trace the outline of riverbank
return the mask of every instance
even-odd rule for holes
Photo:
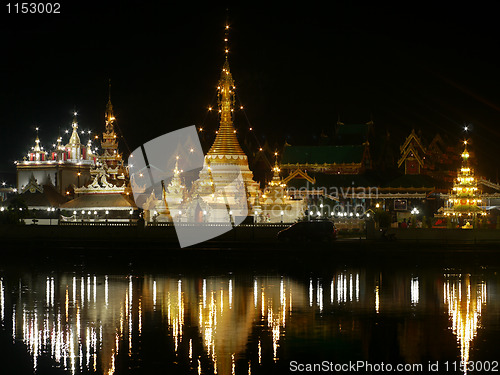
[[[31,270],[36,273],[45,270],[80,273],[93,272],[120,273],[127,272],[134,274],[148,272],[174,272],[180,274],[222,274],[244,270],[259,274],[292,274],[306,276],[311,272],[327,273],[337,268],[361,267],[371,263],[384,269],[409,268],[417,270],[421,267],[437,267],[454,269],[473,268],[479,269],[484,265],[500,268],[500,248],[497,244],[461,242],[431,242],[408,240],[373,240],[362,238],[341,238],[331,243],[280,243],[275,238],[275,233],[281,228],[238,228],[216,239],[180,250],[173,227],[140,228],[130,227],[35,227],[27,226],[12,228],[8,231],[1,227],[0,268],[4,270]]]
[[[402,243],[408,243],[457,244],[496,244],[500,245],[500,230],[492,229],[466,229],[456,228],[452,229],[432,228],[390,228],[386,230],[370,228],[369,227],[366,238],[370,240],[377,240],[396,241]]]
[[[30,247],[46,247],[51,246],[67,248],[90,247],[88,248],[102,247],[107,248],[116,246],[123,247],[157,247],[180,248],[174,225],[149,226],[143,227],[132,225],[64,225],[45,226],[31,225],[13,225],[11,226],[0,226],[0,237],[3,244],[20,245],[26,245]],[[392,228],[386,230],[378,229],[368,226],[367,231],[339,231],[338,238],[364,240],[371,242],[391,243],[397,243],[406,246],[410,244],[449,245],[500,244],[500,230],[488,229],[449,229],[427,228],[412,228],[408,229]],[[228,247],[244,247],[250,244],[269,246],[281,246],[276,236],[279,231],[287,228],[290,224],[269,224],[267,225],[241,225],[233,228],[229,227],[227,232],[213,239],[192,246],[193,248]],[[301,244],[289,243],[287,247],[301,246]],[[314,243],[314,247],[325,247],[325,244]]]

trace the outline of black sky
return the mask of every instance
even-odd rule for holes
[[[473,123],[472,137],[482,173],[495,180],[499,158],[497,143],[500,139],[500,82],[498,44],[500,35],[494,8],[470,3],[461,7],[455,3],[438,7],[404,2],[397,6],[376,3],[369,7],[347,2],[320,6],[313,3],[283,7],[266,5],[230,6],[230,63],[238,94],[260,142],[300,144],[317,142],[319,135],[336,123],[338,116],[345,123],[367,122],[373,116],[378,135],[390,131],[397,146],[414,127],[430,139],[438,132],[456,143],[462,136],[463,123]],[[130,149],[166,132],[190,125],[203,123],[208,105],[213,104],[214,93],[223,60],[223,29],[227,6],[194,5],[176,6],[167,1],[148,6],[143,2],[77,2],[62,2],[60,15],[8,15],[5,6],[1,9],[0,110],[0,171],[13,170],[13,161],[21,158],[33,143],[35,125],[40,127],[40,138],[47,147],[54,142],[58,132],[69,128],[74,106],[78,109],[80,126],[101,133],[103,129],[103,113],[107,98],[107,79],[112,78],[112,97],[120,127]],[[249,127],[242,114],[237,114],[236,127],[241,130]],[[205,120],[206,130],[215,131],[215,118]]]

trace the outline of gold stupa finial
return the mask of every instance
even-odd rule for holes
[[[229,34],[229,27],[230,29],[229,22],[229,12],[227,8],[226,9],[226,20],[225,24],[224,43],[224,50],[225,58],[226,62],[228,60],[229,48],[228,44]]]
[[[280,170],[280,168],[278,162],[278,153],[276,150],[274,154],[275,158],[275,163],[273,169],[272,167],[273,174],[272,181],[271,179],[270,185],[273,186],[277,186],[281,185]]]
[[[225,31],[225,59],[217,89],[218,89],[218,99],[220,118],[220,124],[215,141],[208,153],[208,155],[245,155],[236,137],[236,131],[233,126],[232,113],[234,110],[234,92],[235,88],[234,81],[231,74],[228,59],[228,49],[227,45],[228,41],[228,36],[229,24],[226,20]]]
[[[174,177],[178,177],[179,176],[181,172],[178,167],[178,164],[179,156],[176,156],[176,160],[175,167],[173,171],[174,173]]]
[[[115,119],[113,112],[113,106],[111,102],[111,79],[109,79],[108,90],[108,102],[106,106],[105,117],[106,130],[109,132],[113,130],[113,126]]]
[[[36,130],[36,134],[35,145],[33,149],[36,152],[42,151],[41,150],[39,135],[39,127],[36,127],[35,130]]]
[[[468,141],[466,140],[463,141],[464,146],[464,150],[461,156],[465,164],[467,162],[470,155],[467,149]]]
[[[79,145],[81,144],[79,135],[78,134],[78,127],[77,116],[78,114],[76,110],[73,113],[73,118],[72,127],[73,129],[72,134],[69,141],[69,145]]]

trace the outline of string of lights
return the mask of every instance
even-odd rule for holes
[[[254,130],[252,123],[251,123],[240,98],[236,90],[236,86],[233,86],[233,92],[237,101],[238,101],[238,106],[232,106],[238,108],[243,114],[245,118],[248,128],[249,133],[252,134],[253,139],[256,143],[258,148],[257,152],[261,154],[265,163],[269,169],[274,168],[272,164],[269,160]],[[203,120],[198,128],[199,132],[204,132],[206,124],[209,113],[213,111],[215,98],[219,94],[220,96],[220,86],[217,86],[209,106],[208,106]],[[229,38],[229,31],[230,27],[227,17],[226,22],[224,36],[224,48],[225,60],[227,61],[229,53],[229,48],[228,44]],[[221,109],[219,107],[218,113],[221,113]],[[232,108],[230,112],[234,112],[234,108]],[[216,129],[215,134],[219,133]],[[220,106],[220,98],[218,101]],[[234,131],[236,134],[237,132],[235,129]]]

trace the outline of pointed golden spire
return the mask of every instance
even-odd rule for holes
[[[173,171],[174,172],[174,176],[173,176],[174,178],[179,177],[179,176],[181,172],[178,167],[178,164],[179,156],[176,156],[176,160],[175,167]]]
[[[230,71],[228,59],[228,53],[229,51],[227,46],[228,40],[229,23],[226,23],[225,30],[225,60],[218,85],[218,98],[220,118],[220,124],[215,141],[208,153],[208,155],[245,155],[236,137],[236,131],[233,126],[232,115],[234,104],[234,95],[235,85]]]
[[[36,152],[40,152],[41,150],[39,135],[39,129],[37,126],[35,129],[37,134],[36,137],[35,141],[35,145],[33,149]]]
[[[228,59],[229,49],[228,45],[229,33],[229,26],[228,15],[226,15],[226,20],[224,38],[224,45],[225,61],[229,60]]]
[[[106,130],[108,131],[112,131],[113,129],[113,124],[115,120],[115,118],[113,112],[113,107],[111,101],[111,79],[109,79],[108,94],[108,102],[106,106],[105,116]]]
[[[74,115],[74,116],[72,124],[73,131],[69,141],[69,145],[80,145],[81,143],[80,138],[78,134],[78,126],[77,117],[77,113],[75,110]]]
[[[62,137],[60,136],[58,136],[57,141],[57,150],[60,151],[58,150],[63,150],[64,148],[62,144]]]
[[[468,141],[466,140],[463,141],[464,145],[464,150],[461,156],[463,160],[464,165],[467,164],[468,164],[468,160],[470,155],[469,154],[467,148]]]
[[[270,183],[271,186],[278,186],[281,184],[280,169],[278,163],[278,152],[276,152],[274,153],[275,157],[275,164],[272,170],[273,170],[273,175],[272,180]]]

